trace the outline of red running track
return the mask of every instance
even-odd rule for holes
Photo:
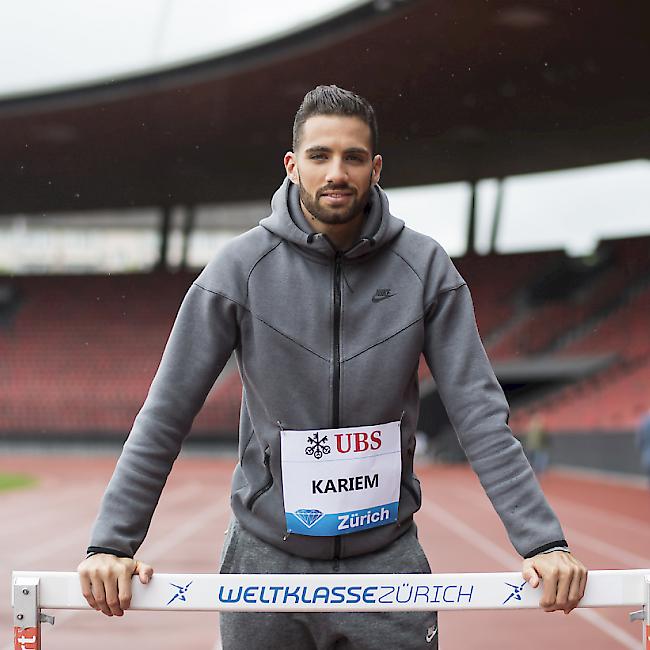
[[[10,570],[74,570],[84,552],[97,505],[115,462],[111,457],[73,457],[49,455],[4,457],[0,461],[0,471],[25,471],[39,477],[39,486],[29,489],[0,494],[0,586],[0,631],[0,650],[11,650]],[[650,568],[650,492],[642,486],[551,471],[541,481],[546,494],[559,515],[574,553],[592,569]],[[229,515],[228,498],[233,459],[187,457],[177,461],[139,556],[163,572],[215,572]],[[421,540],[434,572],[460,572],[517,570],[521,564],[473,474],[468,468],[420,464],[418,472],[423,484],[424,505],[417,517]],[[627,609],[576,610],[570,616],[533,611],[495,612],[445,612],[440,615],[442,650],[561,649],[579,647],[594,650],[640,649],[641,625],[627,622]],[[155,648],[161,650],[192,648],[211,650],[219,648],[218,614],[190,612],[128,612],[123,619],[108,619],[97,612],[56,612],[55,627],[44,626],[44,650]]]

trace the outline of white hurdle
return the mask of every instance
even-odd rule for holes
[[[255,574],[243,575],[209,574],[155,574],[148,585],[142,585],[137,577],[133,578],[132,610],[183,611],[310,611],[463,610],[501,610],[538,608],[542,588],[532,589],[517,572],[498,573],[422,574],[359,574],[355,575],[309,574]],[[53,617],[45,614],[41,610],[71,609],[76,610],[90,609],[81,592],[77,573],[14,571],[12,577],[12,604],[14,612],[14,650],[40,650],[40,623],[54,621]],[[632,620],[644,619],[644,649],[650,650],[650,569],[591,571],[580,607],[643,607],[631,616]]]

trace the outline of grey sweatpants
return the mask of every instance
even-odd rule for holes
[[[437,612],[389,612],[272,613],[258,612],[222,612],[220,618],[223,650],[349,650],[367,650],[391,648],[403,650],[438,649]],[[430,567],[418,541],[415,524],[401,537],[386,548],[366,555],[334,561],[307,559],[288,554],[260,540],[243,529],[234,517],[230,523],[222,554],[220,573],[254,574],[259,573],[338,573],[347,574],[370,573],[430,573]]]

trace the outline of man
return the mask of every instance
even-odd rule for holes
[[[257,227],[233,240],[201,273],[184,300],[147,399],[136,419],[101,506],[86,559],[79,567],[83,592],[90,605],[109,615],[122,615],[129,604],[131,574],[147,582],[153,568],[132,559],[143,539],[162,487],[194,418],[233,349],[243,382],[238,460],[232,483],[232,518],[222,557],[222,573],[411,573],[431,571],[416,536],[413,514],[420,506],[420,488],[412,469],[418,406],[417,364],[423,352],[465,451],[524,561],[523,576],[533,587],[544,581],[541,605],[548,611],[573,609],[585,591],[586,568],[568,552],[560,525],[544,498],[519,445],[507,426],[508,406],[478,337],[468,288],[438,243],[409,229],[389,212],[386,195],[378,186],[382,165],[373,108],[363,98],[334,86],[320,86],[307,94],[294,120],[293,149],[284,156],[287,177],[272,199],[272,214]],[[221,616],[223,648],[437,648],[437,621],[435,612],[328,614],[250,613],[225,613]]]

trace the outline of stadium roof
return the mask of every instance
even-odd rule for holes
[[[402,186],[510,175],[649,156],[650,144],[649,76],[648,71],[650,4],[645,0],[602,0],[598,2],[477,0],[376,0],[297,32],[251,48],[176,68],[76,89],[0,101],[0,185],[2,214],[80,209],[267,199],[285,174],[280,159],[289,146],[293,115],[305,92],[319,83],[333,83],[359,91],[377,107],[380,129],[380,150],[385,159],[383,185]]]

